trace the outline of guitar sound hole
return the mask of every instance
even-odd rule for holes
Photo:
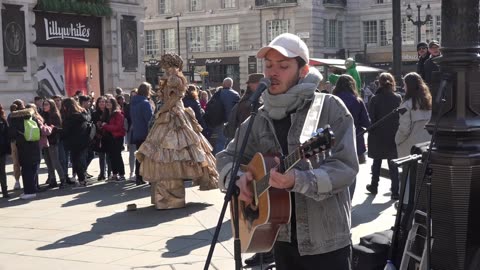
[[[259,218],[259,212],[257,207],[255,206],[249,205],[244,208],[244,215],[245,219],[249,221],[251,223],[253,223],[253,221]]]

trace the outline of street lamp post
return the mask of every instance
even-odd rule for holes
[[[415,21],[412,19],[413,11],[409,3],[408,6],[406,10],[406,15],[409,21],[413,23],[417,28],[417,42],[418,44],[421,40],[421,26],[432,20],[430,4],[427,4],[427,9],[426,7],[425,14],[426,12],[425,20],[422,21],[420,15],[420,10],[422,6],[421,3],[423,2],[419,0],[415,1],[415,2],[417,9],[417,20]]]
[[[179,57],[180,55],[180,27],[179,18],[181,15],[182,14],[177,14],[175,15],[166,17],[167,20],[176,17],[177,25],[177,50]]]

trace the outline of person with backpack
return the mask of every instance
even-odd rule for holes
[[[207,104],[207,108],[204,117],[208,127],[212,130],[211,138],[211,142],[213,146],[213,155],[223,150],[226,146],[227,140],[223,132],[224,124],[228,121],[231,112],[234,106],[239,102],[240,98],[239,94],[234,90],[232,88],[233,84],[233,80],[228,77],[223,80],[223,87],[215,93]]]
[[[62,101],[62,110],[64,113],[62,139],[63,137],[64,146],[66,150],[70,151],[71,155],[71,160],[73,171],[77,174],[79,186],[84,187],[87,185],[85,171],[86,173],[86,158],[87,152],[90,142],[88,123],[90,120],[82,107],[78,103],[74,98],[67,98]]]
[[[112,171],[112,176],[110,180],[119,181],[125,181],[125,170],[123,160],[121,153],[123,148],[124,138],[126,132],[124,124],[125,118],[115,98],[109,98],[106,102],[106,112],[108,121],[103,122],[101,127],[104,132],[106,132],[111,139],[108,142],[106,146],[107,152],[111,159]]]
[[[15,143],[17,149],[18,161],[20,166],[24,189],[24,193],[19,198],[27,200],[36,198],[37,187],[36,186],[36,179],[40,162],[40,149],[39,145],[40,135],[40,128],[37,120],[34,116],[34,112],[33,108],[18,107],[20,108],[10,114],[10,136]]]
[[[4,110],[2,104],[0,104],[0,182],[3,198],[9,198],[7,183],[6,168],[6,156],[11,153],[9,135],[8,128],[8,124]]]

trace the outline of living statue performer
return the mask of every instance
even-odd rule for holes
[[[359,94],[360,95],[361,94],[362,84],[361,80],[360,75],[356,68],[356,61],[352,58],[348,58],[345,60],[346,74],[347,74],[353,77],[356,83],[356,87]],[[329,74],[328,80],[332,85],[336,85],[336,83],[340,75],[335,74],[331,74],[330,76]]]
[[[160,83],[160,88],[157,93],[164,103],[155,115],[154,123],[145,141],[137,151],[136,156],[141,163],[140,170],[143,179],[151,183],[152,193],[152,202],[157,209],[166,209],[181,208],[185,206],[185,196],[184,179],[192,179],[194,183],[199,185],[200,190],[212,189],[217,187],[218,174],[215,165],[215,158],[211,152],[212,148],[208,141],[201,133],[202,129],[196,118],[192,109],[184,107],[182,100],[187,89],[187,81],[182,72],[183,60],[177,54],[169,53],[162,56],[160,64],[165,72]]]

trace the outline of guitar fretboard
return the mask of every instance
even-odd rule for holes
[[[292,169],[294,165],[302,159],[302,153],[300,148],[297,148],[294,152],[287,156],[282,162],[283,162],[283,166],[280,166],[280,168],[285,168],[285,171],[280,171],[281,173],[285,173]],[[259,196],[265,192],[270,187],[269,182],[270,172],[266,172],[268,173],[261,179],[257,181],[256,182],[256,188],[258,196]]]

